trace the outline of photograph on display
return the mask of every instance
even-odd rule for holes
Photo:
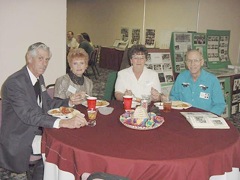
[[[235,103],[239,102],[240,98],[240,93],[236,93],[238,94],[233,94],[232,97],[232,103]]]
[[[239,109],[239,104],[234,104],[236,105],[232,105],[231,115],[232,113],[232,115],[237,113]]]
[[[197,34],[197,33],[193,35],[193,42],[195,46],[204,45],[206,45],[206,34]]]
[[[192,34],[190,33],[175,33],[174,36],[174,44],[175,52],[185,52],[185,54],[188,50],[192,49]]]
[[[121,28],[121,40],[124,41],[128,41],[129,35],[129,29],[127,28]]]
[[[233,90],[233,91],[237,91],[240,90],[240,79],[234,79]]]
[[[165,80],[164,73],[158,73],[159,78],[160,82],[160,83],[167,82]]]
[[[131,44],[139,44],[140,42],[140,29],[132,29],[132,33]]]
[[[155,46],[155,30],[153,29],[146,29],[145,44],[146,47],[149,48],[154,48]]]
[[[165,53],[156,52],[152,53],[149,53],[148,56],[146,63],[146,67],[150,69],[154,70],[158,73],[161,84],[163,82],[173,82],[174,80],[173,76],[172,65],[170,53]]]

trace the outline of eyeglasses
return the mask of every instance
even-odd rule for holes
[[[145,55],[134,55],[133,54],[132,59],[139,60],[145,60],[146,59]]]
[[[202,59],[188,59],[187,58],[186,63],[191,64],[193,63],[198,64],[200,63]]]

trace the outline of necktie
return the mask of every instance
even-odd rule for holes
[[[38,78],[37,81],[34,86],[35,94],[36,94],[36,98],[37,100],[39,96],[39,104],[41,101],[41,92],[39,80]]]

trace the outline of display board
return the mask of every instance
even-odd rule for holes
[[[221,116],[225,118],[226,118],[230,117],[231,113],[230,115],[231,109],[231,90],[230,81],[230,77],[220,77],[218,78],[220,82],[220,83],[224,96],[226,104],[226,106],[224,111],[222,115]]]
[[[173,71],[172,66],[171,55],[169,50],[165,50],[165,52],[164,52],[159,49],[152,50],[154,51],[149,50],[148,57],[146,63],[145,63],[147,68],[150,69],[155,70],[158,74],[162,89],[162,93],[166,94],[164,95],[169,95],[170,91],[174,81]]]
[[[230,31],[207,30],[207,33],[185,32],[173,32],[171,37],[170,48],[171,55],[174,73],[179,73],[186,69],[185,62],[185,56],[187,51],[191,49],[197,49],[203,54],[204,62],[203,68],[215,69],[220,68],[225,68],[231,63],[229,59],[229,47]]]
[[[230,117],[230,116],[240,112],[240,74],[239,74],[234,71],[234,69],[208,69],[206,70],[217,76],[219,80],[224,93],[224,95],[227,106],[225,111],[223,117]]]
[[[210,69],[225,68],[229,65],[231,64],[229,57],[229,47],[230,35],[230,31],[211,30],[207,30],[207,67]]]
[[[233,77],[232,90],[232,101],[231,114],[233,115],[240,112],[240,75],[238,75],[240,74],[236,75]]]

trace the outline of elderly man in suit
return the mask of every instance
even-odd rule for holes
[[[47,113],[48,110],[62,106],[73,106],[80,103],[82,98],[77,94],[72,96],[68,99],[60,100],[62,99],[51,99],[46,90],[44,79],[42,75],[45,71],[51,56],[50,48],[43,43],[39,42],[30,46],[26,54],[26,64],[22,69],[8,77],[2,86],[2,125],[0,131],[0,166],[8,170],[19,173],[26,172],[29,168],[29,158],[33,151],[32,148],[32,144],[36,135],[40,128],[79,128],[87,124],[86,120],[83,116],[78,115],[68,120],[67,121],[50,116]],[[37,163],[39,167],[33,168],[37,171],[33,173],[33,179],[43,179],[43,164],[41,159],[41,163]]]

